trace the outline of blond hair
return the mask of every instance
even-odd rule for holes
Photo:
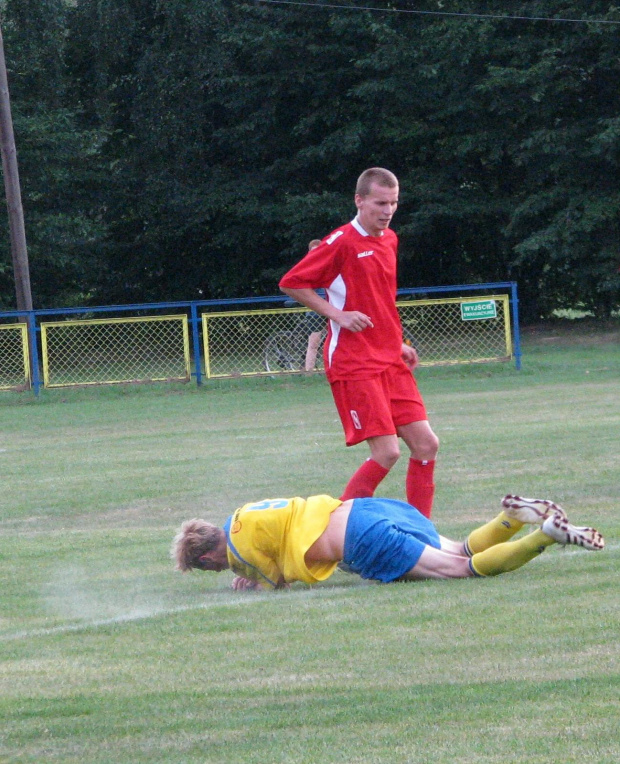
[[[356,186],[356,195],[362,196],[367,196],[370,192],[370,187],[373,182],[380,186],[390,188],[397,188],[399,184],[396,176],[390,171],[386,169],[378,167],[374,167],[366,170],[359,176]]]
[[[198,518],[194,518],[183,523],[180,530],[174,538],[170,552],[170,556],[175,562],[175,569],[185,572],[195,568],[202,568],[200,558],[217,547],[223,531],[217,527]]]

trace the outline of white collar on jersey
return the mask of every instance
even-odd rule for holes
[[[361,225],[357,216],[351,221],[351,225],[363,236],[371,236]],[[383,231],[378,235],[383,236]]]

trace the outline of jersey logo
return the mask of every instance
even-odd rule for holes
[[[375,251],[371,250],[367,250],[357,254],[357,259],[373,255]]]
[[[338,231],[333,234],[326,240],[327,244],[331,244],[339,237],[344,234],[344,231]]]
[[[247,505],[244,507],[245,511],[256,511],[270,509],[281,509],[287,507],[290,501],[286,499],[273,499],[271,500],[265,500]]]
[[[357,411],[354,410],[350,410],[350,413],[355,429],[361,430],[363,428],[362,427]]]
[[[231,534],[235,534],[241,531],[242,526],[241,522],[237,520],[232,525],[231,530]]]

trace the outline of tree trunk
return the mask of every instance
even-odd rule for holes
[[[13,129],[2,33],[0,28],[0,144],[6,196],[8,209],[11,251],[13,262],[17,304],[17,310],[33,310],[30,282],[29,266],[16,151]]]

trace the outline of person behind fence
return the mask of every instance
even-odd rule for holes
[[[370,497],[400,456],[399,437],[403,439],[410,451],[406,480],[406,500],[430,518],[434,494],[434,471],[439,442],[429,423],[424,403],[412,373],[418,362],[417,349],[403,342],[403,332],[395,302],[396,292],[397,236],[389,227],[398,204],[399,186],[395,175],[384,168],[370,168],[362,173],[357,182],[355,197],[357,215],[353,221],[333,231],[282,277],[280,287],[289,297],[328,319],[328,333],[324,348],[325,370],[343,427],[347,447],[366,441],[370,449],[370,456],[348,481],[341,498]],[[325,289],[326,300],[317,293],[316,289]]]
[[[502,511],[488,523],[472,531],[464,542],[456,542],[440,535],[432,522],[408,504],[393,499],[369,498],[342,501],[325,495],[307,498],[273,499],[247,504],[237,509],[221,529],[199,518],[185,522],[173,540],[171,555],[179,571],[195,569],[218,572],[231,568],[236,575],[231,586],[237,590],[261,588],[281,589],[294,582],[314,584],[329,578],[341,562],[363,578],[383,582],[477,577],[483,578],[513,571],[528,563],[554,544],[580,546],[593,552],[604,548],[604,539],[596,529],[571,525],[562,507],[548,500],[527,499],[508,494],[502,501]],[[515,535],[526,525],[536,526],[534,531],[515,539]]]
[[[316,359],[320,345],[324,335],[326,322],[324,318],[313,311],[308,311],[304,317],[305,328],[308,333],[308,337],[304,368],[305,371],[313,371],[316,365]],[[314,249],[321,244],[321,239],[312,239],[308,245],[308,251]]]

